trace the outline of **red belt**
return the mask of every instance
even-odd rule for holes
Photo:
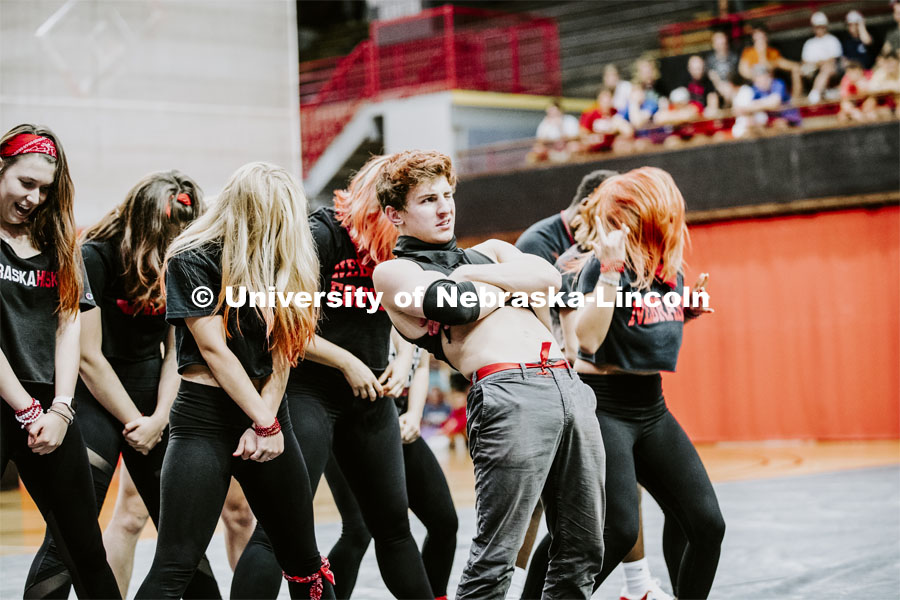
[[[564,359],[560,359],[548,360],[551,342],[543,342],[540,355],[541,363],[524,363],[524,368],[540,368],[542,372],[546,372],[546,368],[570,368],[568,361]],[[522,367],[522,363],[493,363],[480,368],[475,373],[475,379],[480,380],[489,375],[506,370],[519,369]]]

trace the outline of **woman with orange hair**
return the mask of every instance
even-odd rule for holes
[[[307,467],[314,495],[332,452],[358,503],[364,522],[375,541],[376,554],[384,583],[396,598],[430,598],[432,592],[422,559],[409,527],[408,499],[398,416],[392,397],[399,395],[405,385],[412,365],[412,346],[406,343],[396,359],[389,363],[391,321],[376,299],[371,273],[379,263],[391,259],[398,232],[382,213],[375,194],[375,182],[387,158],[378,156],[371,158],[352,179],[348,189],[336,192],[334,206],[321,208],[310,214],[310,225],[320,263],[319,284],[322,291],[331,294],[323,305],[317,332],[303,360],[291,372],[287,388],[291,418]],[[231,598],[275,598],[278,593],[278,568],[268,544],[268,530],[258,527],[237,565],[231,592]],[[335,581],[343,580],[340,563],[335,565]]]
[[[638,482],[653,496],[665,513],[664,552],[674,592],[680,598],[707,598],[716,572],[725,525],[710,480],[692,443],[667,407],[663,395],[660,371],[675,371],[684,322],[712,309],[671,307],[657,301],[638,306],[613,306],[617,291],[659,294],[658,298],[669,292],[683,293],[682,253],[688,238],[683,197],[668,172],[648,166],[608,179],[588,198],[573,223],[580,248],[594,251],[577,263],[576,289],[581,293],[602,295],[608,307],[589,302],[569,316],[575,320],[578,354],[575,366],[582,380],[594,390],[607,461],[606,486],[607,501],[604,541],[606,552],[597,585],[603,581],[634,545],[639,529]],[[706,275],[702,275],[694,291],[703,291]]]

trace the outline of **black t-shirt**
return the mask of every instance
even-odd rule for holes
[[[866,45],[858,38],[848,35],[841,41],[842,45],[843,57],[849,60],[853,60],[859,62],[865,70],[871,68],[874,63],[874,55]]]
[[[20,381],[50,384],[54,383],[56,334],[58,323],[59,290],[58,285],[56,259],[45,252],[26,259],[19,257],[6,241],[0,239],[0,348]],[[80,311],[88,310],[94,306],[90,285],[85,275],[84,280],[84,293],[79,304]]]
[[[320,265],[320,290],[327,293],[338,292],[342,294],[341,307],[330,307],[326,301],[322,305],[317,334],[351,353],[378,375],[387,367],[390,345],[391,321],[383,307],[379,305],[378,310],[370,314],[371,300],[376,294],[372,278],[373,267],[363,265],[354,244],[347,231],[336,218],[333,207],[323,207],[313,212],[309,218],[310,229],[315,242]],[[299,363],[291,373],[291,379],[309,376],[322,369],[322,366],[307,360]],[[362,301],[355,295],[358,289],[366,294]]]
[[[522,252],[538,256],[552,264],[556,263],[560,256],[576,243],[563,219],[563,212],[537,222],[526,229],[516,242],[516,247]],[[555,307],[550,307],[552,333],[560,347],[565,348],[565,342],[559,317],[559,310]]]
[[[683,288],[683,275],[679,273],[674,287],[658,279],[654,280],[649,291],[657,292],[660,296],[657,300],[659,307],[616,306],[608,332],[600,347],[592,356],[579,350],[578,357],[597,365],[614,365],[626,370],[645,371],[675,371],[682,338],[684,320],[683,307],[667,308],[660,298],[667,293],[674,291],[681,295]],[[577,277],[576,290],[587,295],[593,292],[600,274],[600,264],[595,256],[591,256]],[[634,280],[634,274],[627,270],[621,276],[621,291],[622,295],[635,291],[629,283]]]
[[[119,251],[121,239],[89,241],[82,245],[82,256],[97,306],[101,309],[102,335],[102,353],[108,360],[132,363],[160,357],[160,344],[164,342],[168,325],[165,318],[165,308],[155,309],[148,307],[138,313],[135,308],[134,303],[127,298],[123,276],[124,269]]]
[[[176,350],[179,373],[183,373],[186,367],[193,364],[207,365],[193,337],[185,323],[183,318],[215,315],[215,308],[222,286],[221,245],[212,243],[196,249],[177,254],[168,261],[166,275],[166,321],[175,326]],[[261,378],[272,374],[272,361],[266,337],[265,325],[254,307],[244,306],[229,310],[227,346],[239,360],[250,378]],[[203,286],[209,291],[194,292]],[[225,305],[217,314],[224,314]]]
[[[573,245],[559,256],[555,263],[557,269],[561,275],[561,283],[560,290],[566,294],[576,291],[576,279],[577,273],[569,269],[572,267],[572,262],[576,260],[583,252],[577,245]]]
[[[564,222],[560,211],[560,213],[544,219],[535,223],[525,230],[514,245],[522,252],[539,256],[551,264],[555,263],[559,256],[575,243],[570,231]]]

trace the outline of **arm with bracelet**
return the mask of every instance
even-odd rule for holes
[[[255,460],[268,460],[282,454],[284,447],[284,440],[280,430],[270,433],[278,424],[276,416],[278,405],[265,402],[251,380],[237,356],[228,348],[222,314],[209,316],[185,318],[185,322],[212,374],[220,386],[253,421],[254,428],[245,433],[235,454]],[[247,454],[247,445],[253,442],[257,443],[254,451]],[[248,433],[256,433],[256,439],[247,440]]]
[[[46,454],[52,452],[62,443],[69,425],[73,422],[75,415],[72,403],[78,372],[78,366],[80,327],[80,313],[76,311],[73,315],[59,315],[57,328],[55,354],[55,397],[49,410],[29,427],[28,447],[38,454]]]

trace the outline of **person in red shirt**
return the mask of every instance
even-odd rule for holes
[[[587,152],[596,152],[610,150],[617,150],[624,145],[633,137],[634,131],[628,121],[618,114],[613,105],[613,91],[604,87],[598,93],[596,103],[592,105],[582,114],[579,122],[582,141]]]

